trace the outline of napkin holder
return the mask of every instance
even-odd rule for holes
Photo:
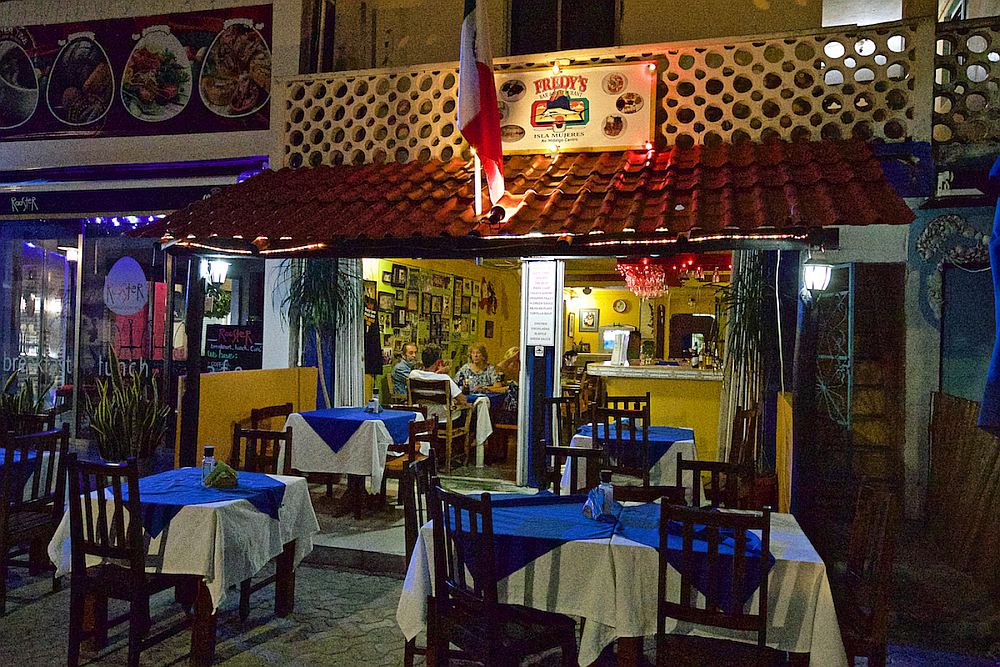
[[[237,471],[224,462],[219,462],[208,476],[204,479],[204,486],[211,488],[232,488],[237,486],[238,482],[238,476]]]
[[[583,505],[582,512],[585,517],[601,522],[608,523],[613,523],[617,521],[617,517],[613,510],[619,504],[614,501],[609,504],[605,502],[605,493],[600,487],[589,490],[586,502]]]

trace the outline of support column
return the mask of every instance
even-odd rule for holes
[[[187,369],[185,380],[180,429],[179,454],[178,458],[180,466],[196,466],[198,451],[198,424],[200,401],[200,388],[202,331],[204,316],[204,287],[199,268],[200,257],[192,256],[188,260],[187,301],[185,324],[187,339]]]

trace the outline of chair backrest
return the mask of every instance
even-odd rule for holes
[[[266,426],[271,426],[270,421],[277,418],[283,418],[289,416],[294,411],[292,402],[283,404],[251,409],[250,420],[250,428],[256,430],[263,429],[265,425],[264,422],[268,422]]]
[[[643,395],[610,396],[605,396],[601,404],[604,408],[638,410],[649,410],[651,393],[647,392]]]
[[[547,446],[543,437],[538,446],[543,447],[551,475],[549,480],[552,484],[552,491],[557,495],[561,495],[561,471],[564,464],[573,463],[574,468],[570,478],[569,494],[573,494],[593,488],[598,484],[599,471],[603,462],[604,452],[595,448],[552,446]],[[582,486],[578,484],[580,468],[576,467],[582,465],[584,472],[584,482]]]
[[[283,431],[271,431],[241,428],[239,424],[235,424],[229,458],[229,464],[236,470],[269,474],[290,474],[292,454],[292,428],[288,427]],[[283,466],[279,471],[278,464],[283,449],[284,456]]]
[[[404,526],[406,557],[406,563],[410,561],[420,528],[429,520],[429,495],[434,486],[438,485],[436,462],[433,451],[428,458],[413,462],[406,466],[401,484],[401,491],[404,513]]]
[[[746,467],[753,469],[760,425],[760,411],[759,404],[747,409],[738,407],[735,412],[733,424],[731,442],[727,462]]]
[[[746,467],[726,462],[718,462],[684,459],[682,453],[677,453],[676,486],[685,486],[683,480],[685,472],[690,472],[692,481],[691,494],[691,502],[693,506],[699,506],[702,493],[702,473],[710,474],[712,494],[708,499],[713,508],[723,507],[734,509],[740,506],[740,490],[739,479],[747,473]]]
[[[488,628],[490,620],[498,621],[496,608],[498,599],[495,550],[490,496],[487,492],[476,498],[448,491],[436,485],[431,491],[430,506],[434,540],[434,599],[439,615],[444,615],[456,607],[484,621]]]
[[[860,486],[852,525],[846,565],[846,585],[853,589],[855,600],[873,612],[870,616],[873,627],[868,631],[884,634],[888,620],[889,592],[894,554],[894,540],[898,519],[898,497],[888,486],[867,480]]]
[[[450,406],[452,402],[450,380],[426,380],[416,379],[407,377],[408,403],[415,405],[443,405]]]
[[[130,459],[124,464],[103,464],[79,461],[76,454],[68,454],[67,471],[69,482],[69,505],[71,540],[72,577],[85,576],[86,560],[88,556],[127,562],[134,576],[140,578],[144,571],[144,551],[140,508],[139,475],[135,459]]]
[[[425,419],[427,416],[427,407],[423,405],[395,404],[388,405],[384,405],[385,409],[413,412],[420,413]]]
[[[760,513],[740,513],[720,512],[669,504],[661,508],[658,591],[658,636],[664,636],[666,618],[716,627],[757,632],[757,645],[763,647],[766,643],[770,530],[770,510],[766,508]],[[749,582],[748,578],[755,575],[759,580],[756,610],[750,605],[742,604]],[[760,531],[760,554],[747,553],[748,531]],[[670,534],[681,536],[681,551],[673,551],[666,547]],[[730,535],[732,539],[732,554],[720,555],[720,544]],[[667,579],[671,570],[680,574],[680,586],[667,586]],[[703,549],[695,549],[695,539],[705,544]],[[676,568],[671,563],[671,557],[680,565]],[[719,604],[719,600],[729,600],[730,604]],[[700,585],[703,595],[698,595]]]
[[[0,494],[11,509],[41,509],[51,507],[54,517],[61,517],[64,506],[66,464],[69,451],[69,424],[64,424],[61,429],[34,433],[0,440],[0,453],[3,457],[3,464],[0,470]]]
[[[647,403],[642,409],[604,408],[595,406],[592,410],[592,440],[594,448],[599,449],[604,452],[603,466],[614,473],[641,478],[644,486],[648,486],[650,470],[649,459],[649,407]]]
[[[547,436],[552,433],[550,425],[554,419],[558,429],[558,441],[547,443],[553,446],[569,446],[571,439],[582,422],[582,417],[578,398],[573,396],[562,396],[558,397],[543,397],[541,401],[544,416],[544,431]]]
[[[53,413],[36,414],[21,413],[17,414],[12,414],[7,417],[7,422],[6,429],[12,432],[15,436],[19,436],[56,430],[55,424],[57,419],[57,415]]]
[[[667,504],[686,505],[686,490],[684,486],[662,485],[638,486],[617,485],[614,489],[614,500],[621,502],[652,502],[664,498]]]
[[[408,425],[409,433],[406,455],[410,463],[415,462],[420,449],[420,442],[428,442],[432,448],[437,434],[438,424],[435,419],[412,420]]]

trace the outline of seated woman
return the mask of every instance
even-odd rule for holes
[[[489,364],[487,352],[483,345],[473,345],[470,350],[470,361],[462,366],[456,375],[455,380],[462,388],[475,393],[479,393],[496,384],[498,380],[498,376],[495,367]]]
[[[502,373],[507,383],[507,387],[501,409],[495,418],[495,423],[502,424],[516,424],[518,416],[519,389],[518,384],[520,369],[519,347],[511,347],[505,352],[503,360],[497,364],[497,370]]]

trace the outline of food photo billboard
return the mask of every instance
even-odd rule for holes
[[[595,151],[643,149],[653,136],[655,114],[657,73],[655,61],[634,63],[512,71],[497,73],[497,93],[501,124],[501,138],[504,153],[540,153],[554,150],[575,151]]]

